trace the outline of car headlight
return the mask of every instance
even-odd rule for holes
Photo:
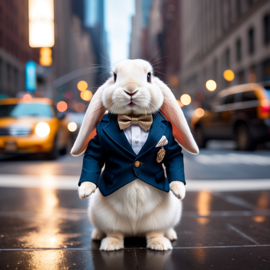
[[[35,130],[36,134],[41,137],[46,137],[50,132],[50,127],[47,123],[43,122],[41,122],[37,124]]]

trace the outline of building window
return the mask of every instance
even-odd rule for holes
[[[251,83],[255,83],[257,79],[256,76],[256,66],[254,65],[250,67],[248,77],[248,81]]]
[[[238,39],[236,42],[236,61],[239,62],[241,61],[242,55],[242,48],[241,39]]]
[[[263,19],[263,28],[264,40],[264,44],[267,45],[270,43],[270,14],[266,15]]]
[[[237,16],[240,17],[242,13],[242,5],[241,0],[237,0],[236,3]]]
[[[248,52],[250,55],[254,53],[255,49],[255,44],[254,41],[255,43],[254,35],[255,37],[254,28],[250,28],[248,31]]]
[[[11,67],[8,63],[6,66],[7,76],[7,82],[9,86],[11,82]]]
[[[1,29],[0,32],[0,47],[3,47],[3,35]]]
[[[3,67],[3,62],[1,58],[0,61],[0,92],[2,92],[1,89],[2,91],[1,87],[2,89],[3,75],[3,70],[2,65]]]
[[[228,47],[225,52],[225,61],[226,69],[229,69],[230,67],[230,50]]]
[[[243,84],[244,82],[244,71],[240,71],[238,74],[238,82],[239,84]]]
[[[262,65],[263,69],[263,81],[265,81],[270,80],[270,58],[266,60],[265,60]]]
[[[253,0],[247,0],[247,4],[249,7],[253,4]]]
[[[214,59],[213,66],[213,77],[216,82],[218,78],[218,60],[216,59]]]

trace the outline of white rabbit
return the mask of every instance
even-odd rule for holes
[[[96,228],[92,234],[92,240],[102,240],[100,250],[117,250],[124,247],[124,237],[133,236],[141,236],[147,238],[147,247],[156,250],[165,250],[172,249],[171,241],[178,238],[173,227],[180,221],[182,209],[182,203],[180,199],[185,199],[185,187],[182,181],[172,181],[169,187],[172,192],[166,192],[137,179],[118,189],[108,196],[104,196],[93,182],[82,182],[78,190],[80,199],[90,196],[88,212],[90,221]],[[175,140],[188,151],[194,154],[198,154],[198,148],[193,138],[182,111],[170,89],[164,83],[154,76],[152,66],[145,60],[124,60],[116,64],[113,70],[114,76],[108,79],[106,83],[99,88],[93,97],[85,116],[80,132],[71,152],[75,156],[82,154],[86,149],[89,142],[96,134],[95,130],[97,123],[102,117],[106,109],[112,114],[130,114],[134,115],[151,114],[161,111],[171,123]],[[130,96],[124,92],[128,90],[132,92],[132,100],[135,106],[127,106],[130,102]]]

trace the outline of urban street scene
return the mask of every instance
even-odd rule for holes
[[[129,270],[228,269],[263,270],[270,269],[270,0],[0,0],[0,269],[98,269]]]

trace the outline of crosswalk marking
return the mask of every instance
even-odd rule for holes
[[[192,158],[194,161],[205,165],[222,164],[235,164],[252,165],[269,166],[270,164],[270,154],[269,156],[265,156],[252,154],[243,154],[229,153],[226,153],[222,154],[217,154],[209,155],[201,154]],[[269,170],[269,175],[270,173],[270,168]]]
[[[0,174],[0,187],[23,188],[43,188],[65,190],[77,190],[78,186],[77,184],[79,179],[77,176],[51,176],[49,175],[43,176],[13,175],[5,174]],[[239,179],[209,180],[200,180],[186,179],[187,185],[186,184],[187,191],[226,191],[265,190],[270,190],[270,179]]]

